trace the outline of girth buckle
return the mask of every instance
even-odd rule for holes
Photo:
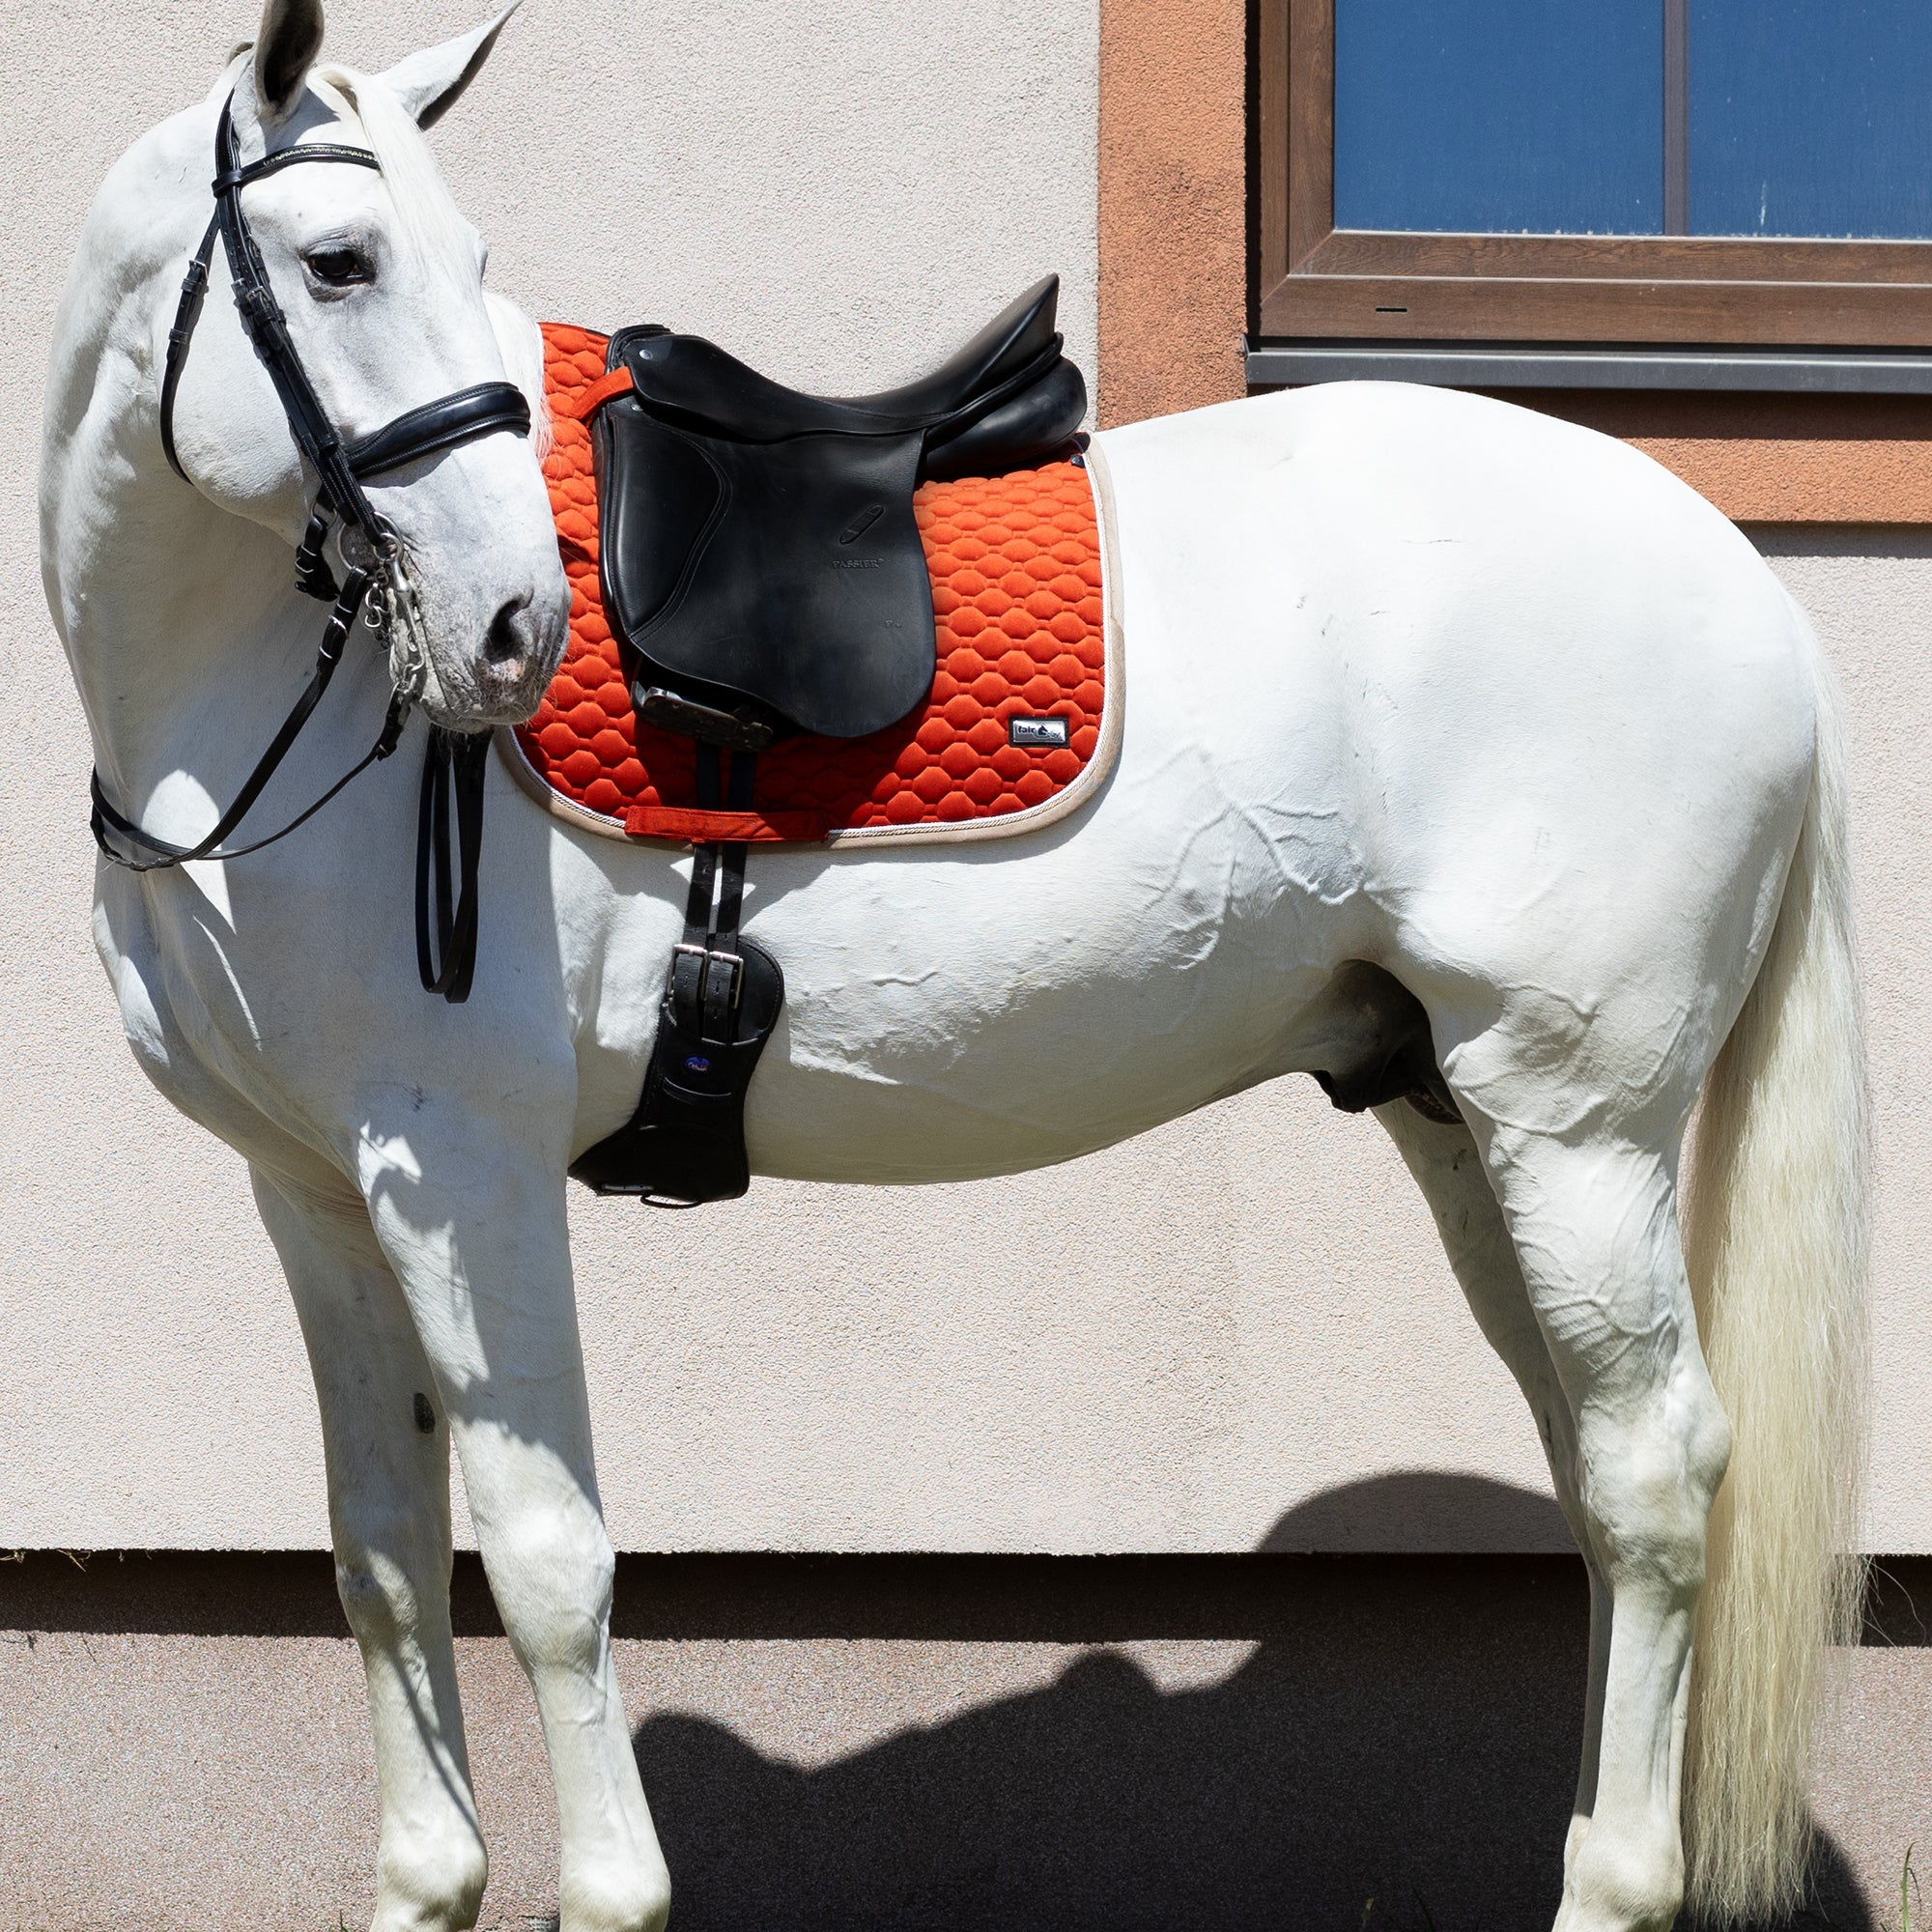
[[[674,946],[667,992],[672,1019],[678,1027],[713,1041],[727,1042],[734,1038],[733,1019],[741,992],[744,964],[742,955],[687,942]]]

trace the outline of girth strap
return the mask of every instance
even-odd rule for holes
[[[674,949],[641,1095],[632,1121],[580,1155],[570,1173],[595,1191],[638,1196],[653,1207],[677,1208],[742,1196],[751,1184],[743,1114],[752,1077],[783,1005],[783,974],[769,952],[740,933],[747,844],[716,841],[695,846],[684,940]],[[697,745],[699,804],[714,811],[726,803],[720,748]],[[731,753],[728,809],[749,812],[753,805],[755,754]]]
[[[706,843],[695,847],[684,939],[674,952],[668,997],[676,1025],[712,1040],[728,1040],[744,965],[737,947],[748,845],[742,842]],[[696,790],[699,809],[750,810],[754,793],[755,754],[746,752],[732,753],[728,801],[721,796],[721,750],[701,741],[696,746]]]

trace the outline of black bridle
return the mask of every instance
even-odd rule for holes
[[[242,327],[276,390],[294,440],[320,480],[316,498],[296,560],[297,588],[332,605],[310,679],[242,787],[210,834],[193,846],[180,846],[148,834],[107,801],[97,771],[91,779],[93,835],[107,859],[134,872],[150,872],[203,859],[230,859],[260,850],[298,830],[366,768],[394,752],[425,670],[400,538],[369,501],[362,483],[428,455],[501,430],[527,437],[531,412],[523,391],[503,380],[478,384],[405,412],[364,438],[346,442],[328,416],[300,360],[242,206],[242,188],[292,165],[321,161],[381,169],[371,150],[338,145],[297,145],[241,165],[230,99],[222,108],[215,135],[214,211],[185,279],[167,349],[160,394],[159,435],[168,465],[187,482],[173,437],[175,399],[208,287],[214,241],[221,238]],[[456,1003],[468,997],[474,965],[485,734],[459,734],[433,727],[422,790],[416,905],[418,965],[424,987]],[[307,808],[274,833],[239,847],[219,849],[245,817],[307,723],[331,680],[358,614],[386,639],[401,625],[407,664],[372,750]],[[338,584],[323,554],[331,526],[337,519],[361,540]],[[459,902],[452,908],[447,787],[455,774],[461,879]],[[115,848],[109,834],[152,856],[133,856]],[[431,947],[431,897],[436,900],[436,948]]]

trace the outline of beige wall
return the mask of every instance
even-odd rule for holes
[[[1400,1469],[1463,1470],[1540,1490],[1533,1431],[1463,1313],[1407,1181],[1372,1122],[1339,1119],[1305,1083],[1264,1091],[1053,1175],[913,1194],[761,1184],[747,1202],[680,1219],[578,1196],[573,1207],[604,1490],[616,1541],[627,1548],[1239,1549],[1275,1540],[1354,1548],[1551,1547],[1548,1512],[1418,1503],[1416,1486],[1371,1488],[1325,1512],[1321,1497]],[[23,109],[0,134],[15,187],[0,254],[0,652],[14,726],[0,810],[0,1546],[311,1548],[326,1540],[319,1454],[298,1338],[236,1158],[172,1116],[133,1074],[86,936],[85,742],[38,594],[30,500],[43,343],[63,264],[90,186],[129,131],[199,88],[248,17],[199,5],[138,14],[85,8],[56,35],[19,15],[0,27]],[[715,333],[783,375],[846,387],[906,374],[1045,266],[1063,269],[1073,352],[1094,368],[1096,27],[1094,0],[956,0],[867,12],[823,4],[625,8],[532,0],[477,92],[437,135],[461,198],[494,242],[493,278],[539,313],[605,324],[650,314]],[[1932,1238],[1926,1189],[1927,980],[1916,944],[1932,909],[1921,747],[1932,724],[1932,543],[1871,531],[1777,537],[1777,565],[1819,618],[1849,681],[1857,722],[1884,1152],[1873,1548],[1932,1550],[1932,1505],[1917,1390],[1932,1350],[1918,1280]],[[371,65],[465,20],[459,13],[337,6],[334,51]]]

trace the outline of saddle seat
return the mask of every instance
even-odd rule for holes
[[[934,617],[928,571],[912,506],[919,483],[1026,469],[1072,453],[1086,406],[1085,384],[1055,328],[1058,277],[1037,282],[929,376],[883,394],[844,399],[811,396],[773,382],[708,341],[649,325],[621,329],[608,344],[606,378],[587,398],[601,523],[599,580],[640,719],[728,750],[753,752],[793,733],[857,739],[895,723],[922,702],[931,686]]]
[[[1008,384],[1026,389],[1059,358],[1063,339],[1055,331],[1058,278],[1051,275],[1028,290],[931,374],[895,389],[855,398],[823,397],[784,387],[701,337],[676,335],[657,324],[622,330],[612,342],[612,360],[627,364],[637,393],[657,408],[713,431],[762,443],[806,434],[897,435],[931,427]]]

